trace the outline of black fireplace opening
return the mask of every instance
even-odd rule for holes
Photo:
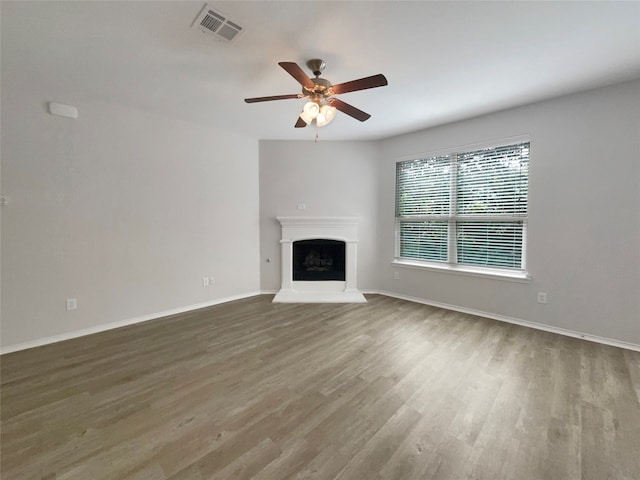
[[[293,242],[293,281],[345,281],[345,257],[346,245],[344,241],[325,239],[312,239]]]

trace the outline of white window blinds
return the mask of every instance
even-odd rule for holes
[[[447,261],[448,253],[448,222],[442,222],[426,221],[424,222],[402,222],[400,225],[400,236],[401,240],[400,249],[401,257],[419,259],[438,261]]]
[[[450,206],[450,182],[451,160],[449,156],[443,156],[397,163],[396,190],[397,195],[396,208],[396,216],[424,215],[448,215]]]
[[[494,148],[457,154],[457,215],[527,215],[528,174],[529,143]]]
[[[399,258],[494,268],[524,270],[528,188],[529,142],[515,144],[398,162],[396,166],[396,200],[397,254]]]

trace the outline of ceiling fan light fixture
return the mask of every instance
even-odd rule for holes
[[[304,105],[303,110],[299,116],[307,125],[311,123],[317,116],[320,110],[320,108],[318,104],[314,102],[310,101]]]
[[[336,108],[328,105],[323,105],[320,110],[316,118],[316,123],[318,127],[322,127],[328,125],[334,118],[336,114],[337,110]]]
[[[306,115],[308,115],[311,119],[316,118],[320,111],[320,107],[317,103],[313,101],[309,101],[304,105],[303,110]]]
[[[309,117],[304,111],[300,113],[299,118],[301,118],[308,126],[313,120],[313,118]]]
[[[302,113],[299,116],[307,125],[311,123],[318,115],[320,112],[320,107],[317,103],[313,101],[309,101],[304,105]]]

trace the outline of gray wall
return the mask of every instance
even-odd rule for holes
[[[271,291],[279,289],[279,249],[280,229],[275,216],[354,215],[362,218],[358,287],[366,291],[376,291],[543,325],[640,345],[640,82],[636,81],[581,93],[376,142],[310,142],[266,141],[260,142],[261,289]],[[531,138],[530,199],[527,262],[532,279],[525,283],[394,266],[394,217],[395,163],[399,157],[495,140],[526,134]],[[536,303],[537,292],[547,292],[548,304]],[[307,210],[296,210],[297,203],[306,203]],[[264,263],[269,256],[274,262]]]
[[[26,87],[22,81],[27,72],[2,72],[2,194],[8,198],[1,217],[2,299],[1,346],[10,346],[178,308],[279,288],[280,232],[275,216],[360,216],[359,288],[405,296],[640,344],[640,81],[616,85],[377,142],[325,142],[257,141],[234,133],[187,123],[95,99],[75,99],[68,92]],[[532,145],[528,263],[533,279],[527,284],[391,266],[393,251],[394,164],[398,157],[522,134],[530,134]],[[46,114],[45,101],[76,103],[81,116],[75,121]],[[65,298],[78,298],[78,310],[65,312]],[[215,286],[204,288],[201,282],[204,275],[216,276]],[[537,291],[548,292],[548,305],[536,304]]]
[[[2,302],[1,345],[11,346],[162,312],[259,291],[258,142],[240,135],[167,118],[126,107],[84,99],[74,102],[80,111],[77,121],[46,114],[45,101],[72,99],[66,92],[47,92],[14,84],[21,76],[14,70],[2,88],[2,193],[9,201],[2,209]],[[78,300],[78,309],[67,313],[64,300],[72,297]],[[215,285],[203,288],[202,276],[215,276]]]
[[[331,142],[321,140],[317,143],[302,141],[260,141],[260,189],[261,285],[263,290],[274,291],[280,289],[280,252],[281,226],[276,220],[276,216],[344,216],[359,217],[358,230],[358,284],[361,289],[374,289],[377,285],[378,252],[377,235],[378,205],[376,147],[375,142]],[[303,210],[298,209],[300,203],[307,207]],[[273,262],[267,263],[266,258],[271,258]]]
[[[379,180],[379,241],[381,262],[378,288],[394,293],[633,343],[640,344],[640,82],[636,81],[573,95],[386,140],[381,143],[381,168]],[[438,272],[395,267],[390,264],[394,251],[394,168],[397,157],[509,137],[529,133],[531,142],[530,191],[527,264],[533,279],[528,283],[519,283]],[[548,293],[548,305],[536,304],[536,294],[539,290]],[[394,271],[400,274],[400,280],[394,280]]]

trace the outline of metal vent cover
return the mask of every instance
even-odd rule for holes
[[[214,9],[206,3],[203,8],[191,26],[203,33],[213,36],[218,41],[222,43],[228,44],[237,39],[240,34],[244,31],[244,27],[235,22],[230,20],[227,15],[218,9]]]

